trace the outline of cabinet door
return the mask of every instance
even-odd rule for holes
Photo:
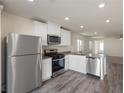
[[[55,35],[55,26],[52,22],[48,22],[48,34],[53,35]]]
[[[77,60],[75,56],[73,55],[69,55],[69,69],[74,70],[77,68],[75,67],[76,65]]]
[[[71,33],[72,32],[68,31],[66,33],[66,45],[69,45],[67,46],[71,45]]]
[[[60,25],[56,24],[55,23],[55,27],[56,31],[55,29],[55,35],[56,35],[60,36],[61,30],[60,29]]]
[[[52,23],[53,22],[48,22],[48,34],[52,35],[56,35],[60,36],[60,25]]]
[[[66,44],[66,40],[65,42],[66,38],[66,33],[62,28],[61,31],[61,46],[65,46]]]
[[[44,81],[50,79],[52,75],[52,59],[50,58],[46,59],[45,58],[42,62],[42,81]]]
[[[85,56],[74,55],[70,55],[69,58],[69,69],[79,72],[84,73],[86,73],[86,65]]]
[[[63,29],[61,29],[61,46],[69,46],[71,41],[71,32]]]
[[[47,44],[47,24],[36,21],[33,22],[34,26],[34,31],[33,29],[34,35],[38,36],[41,36],[42,38],[42,44],[46,46]]]
[[[68,70],[69,68],[69,55],[66,55],[65,58],[65,70]]]
[[[87,61],[86,56],[82,56],[82,65],[83,63],[82,69],[82,73],[86,74],[87,73],[86,69],[87,71],[86,64],[87,66]]]

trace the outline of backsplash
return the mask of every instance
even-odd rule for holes
[[[58,49],[58,53],[59,52],[71,51],[71,49],[72,51],[71,46],[44,46],[42,47],[43,51],[43,55],[44,54],[44,50],[47,49]]]

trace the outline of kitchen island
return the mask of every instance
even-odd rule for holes
[[[106,74],[106,57],[102,54],[97,55],[91,54],[73,52],[63,52],[65,55],[65,67],[67,71],[68,69],[73,70],[79,72],[83,74],[87,74],[90,69],[90,71],[91,73],[88,74],[100,77],[101,80],[103,80]],[[94,59],[93,60],[93,63],[92,60],[90,60],[90,62],[89,63],[89,59]],[[96,62],[97,60],[97,64],[93,64],[96,63],[95,60]],[[92,72],[93,70],[95,72]]]

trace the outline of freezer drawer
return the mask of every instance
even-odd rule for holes
[[[90,74],[95,75],[100,77],[100,59],[98,58],[88,58],[87,61],[87,73]]]
[[[28,56],[24,56],[12,57],[8,58],[7,67],[7,93],[26,93],[32,90],[33,89],[37,88],[37,87],[41,86],[42,82],[42,74],[40,60],[40,55],[32,55]]]

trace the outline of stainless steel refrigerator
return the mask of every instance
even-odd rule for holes
[[[40,37],[34,36],[22,35],[14,33],[9,33],[9,34],[7,38],[7,93],[27,93],[41,86],[42,84],[42,80],[41,61],[42,57],[41,59],[42,50],[41,45],[42,47],[41,39]]]

